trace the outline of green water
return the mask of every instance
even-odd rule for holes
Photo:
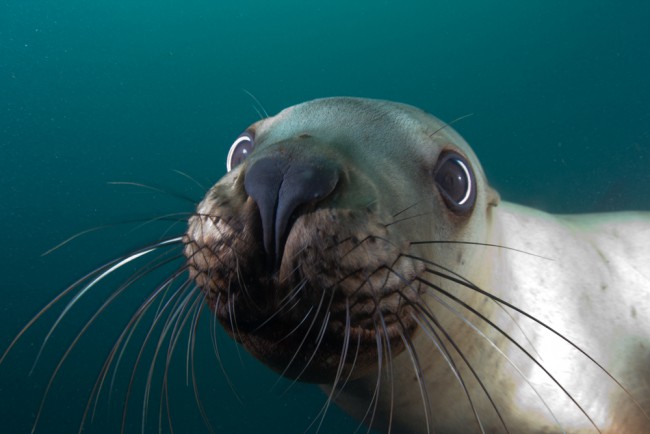
[[[650,208],[650,3],[638,1],[504,2],[460,1],[367,1],[349,2],[173,0],[145,1],[17,0],[0,2],[0,218],[2,222],[0,344],[3,349],[20,328],[48,300],[90,269],[161,235],[180,233],[183,227],[163,222],[141,228],[125,224],[89,234],[42,258],[41,253],[79,231],[96,226],[192,210],[192,203],[150,190],[106,184],[112,180],[151,184],[197,200],[203,191],[173,169],[186,173],[208,186],[225,173],[225,155],[232,140],[258,116],[245,89],[254,94],[269,113],[314,97],[345,95],[390,99],[417,105],[448,121],[473,112],[456,126],[479,155],[490,180],[504,198],[559,213]],[[195,357],[203,403],[216,432],[255,432],[302,433],[317,416],[325,397],[314,387],[282,381],[276,385],[276,377],[220,335],[225,371],[242,401],[238,403],[211,351],[208,322],[203,320]],[[61,309],[46,316],[23,339],[0,368],[0,432],[29,432],[49,377],[63,351],[91,313],[122,280],[116,279],[92,294],[61,324],[31,377],[28,373],[47,330]],[[90,391],[110,347],[140,300],[160,279],[154,275],[100,320],[66,361],[46,400],[37,433],[68,433],[77,431]],[[185,378],[186,340],[182,338],[169,372],[170,407],[175,432],[207,432]],[[137,349],[126,352],[110,399],[105,389],[92,422],[86,423],[86,433],[114,433],[119,429],[126,390]],[[139,433],[144,385],[152,354],[148,350],[133,387],[125,431]],[[353,432],[358,424],[331,407],[320,432],[327,433]],[[144,430],[157,433],[162,379],[158,370]]]

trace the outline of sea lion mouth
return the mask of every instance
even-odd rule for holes
[[[236,217],[228,217],[229,209],[213,201],[209,194],[191,220],[184,241],[190,276],[203,291],[207,302],[228,333],[256,357],[285,376],[313,382],[331,382],[339,370],[354,378],[374,369],[387,346],[394,356],[404,349],[404,340],[410,338],[418,327],[414,317],[422,289],[416,278],[424,272],[424,265],[403,255],[409,244],[390,231],[390,226],[380,222],[372,212],[322,208],[297,216],[287,237],[282,258],[277,267],[270,266],[260,235],[255,213],[247,210],[252,205],[245,202]]]

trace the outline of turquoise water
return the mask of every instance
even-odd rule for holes
[[[232,140],[259,116],[246,90],[255,95],[269,113],[314,97],[346,95],[391,99],[416,105],[448,121],[473,112],[455,126],[475,149],[491,181],[505,199],[560,213],[650,208],[650,2],[630,1],[615,5],[606,1],[450,2],[359,1],[354,2],[177,1],[35,1],[0,1],[0,217],[4,231],[0,259],[3,269],[0,310],[0,347],[5,348],[21,326],[49,300],[92,268],[162,235],[182,232],[182,226],[165,221],[143,227],[117,223],[192,210],[191,203],[167,194],[107,182],[126,181],[154,185],[197,201],[203,190],[173,170],[180,170],[207,186],[225,173],[225,155]],[[242,401],[238,403],[211,351],[208,322],[203,320],[195,357],[203,403],[216,432],[303,432],[316,417],[325,399],[316,387],[282,381],[220,335],[225,371]],[[19,344],[0,368],[0,428],[7,433],[29,432],[52,370],[82,324],[121,281],[118,277],[88,297],[53,336],[31,377],[27,376],[42,340],[60,310],[45,316]],[[92,386],[110,347],[142,297],[161,277],[153,276],[103,316],[66,361],[46,400],[37,433],[68,433],[77,431]],[[207,432],[195,403],[191,385],[186,387],[185,341],[182,337],[168,376],[171,413],[176,432]],[[124,356],[111,398],[104,391],[87,433],[114,433],[121,424],[124,397],[137,350],[136,346]],[[139,433],[144,384],[152,353],[148,351],[134,385],[125,431]],[[320,432],[353,432],[358,424],[331,407]],[[157,432],[162,376],[156,375],[144,431]],[[40,254],[73,234],[105,223],[114,227],[84,235],[44,258]]]

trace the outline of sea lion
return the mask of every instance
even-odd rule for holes
[[[560,217],[502,201],[488,184],[479,161],[467,143],[450,126],[415,108],[391,102],[348,98],[331,98],[305,102],[251,125],[233,144],[227,162],[229,172],[213,186],[199,205],[183,240],[190,274],[228,332],[258,358],[285,376],[323,384],[330,399],[377,430],[397,432],[650,432],[650,212],[634,212]]]
[[[188,318],[195,328],[200,302],[204,299],[228,333],[256,357],[286,377],[321,384],[328,397],[323,413],[332,401],[372,428],[392,433],[477,432],[650,432],[650,213],[634,212],[560,217],[503,201],[489,185],[475,153],[451,126],[418,109],[398,103],[354,98],[328,98],[302,103],[251,125],[234,142],[226,159],[228,173],[209,190],[191,217],[185,234],[147,246],[95,270],[54,300],[23,329],[9,347],[47,310],[66,294],[79,289],[60,315],[45,340],[82,296],[115,270],[153,252],[182,247],[187,262],[147,297],[120,335],[103,368],[87,407],[102,392],[109,367],[117,362],[135,327],[154,303],[159,306],[154,319],[174,343]],[[117,289],[114,296],[167,260],[164,256]],[[97,312],[101,314],[113,296]]]

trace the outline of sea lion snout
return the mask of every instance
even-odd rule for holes
[[[270,261],[275,263],[275,267],[279,267],[288,233],[295,220],[295,213],[302,207],[316,204],[331,194],[337,185],[339,178],[339,170],[332,162],[319,157],[296,161],[282,156],[270,156],[256,161],[246,169],[244,186],[248,195],[254,200],[258,207],[261,220],[264,248]]]

